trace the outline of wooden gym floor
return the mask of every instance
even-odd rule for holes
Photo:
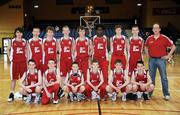
[[[167,70],[169,82],[170,91],[171,95],[171,100],[169,101],[165,101],[162,94],[160,78],[158,72],[156,79],[156,85],[155,89],[154,94],[151,99],[151,100],[145,102],[139,101],[131,101],[123,102],[118,100],[117,102],[105,101],[100,102],[102,115],[180,115],[180,56],[176,56],[175,59],[175,63],[174,65],[170,64],[167,65]],[[9,66],[9,62],[6,55],[0,55],[0,115],[37,115],[41,114],[46,115],[98,115],[98,107],[97,102],[71,102],[71,103],[66,100],[62,100],[59,104],[55,105],[51,104],[42,106],[43,105],[36,105],[34,104],[28,105],[24,103],[20,100],[16,100],[10,103],[6,101],[9,94],[10,84]],[[145,57],[146,66],[147,68],[147,60]],[[16,91],[18,91],[18,86],[17,84]]]

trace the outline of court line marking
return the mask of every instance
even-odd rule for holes
[[[50,110],[42,111],[38,111],[24,112],[14,113],[2,114],[5,115],[11,115],[26,114],[41,113],[43,113],[50,112],[48,113],[52,112],[56,112],[60,111],[58,112],[69,111],[77,111],[78,110],[78,111],[93,110],[97,110],[97,107],[96,109],[94,108],[87,108],[89,109],[71,109],[57,110]],[[105,108],[101,109],[104,111],[109,110],[118,110],[122,111],[127,110],[132,111],[136,110],[135,111],[139,110],[137,111],[146,111],[159,112],[163,112],[176,113],[180,113],[180,110],[165,110],[159,109],[161,110],[155,109],[136,109],[138,108],[134,109],[130,109],[118,108]]]
[[[140,115],[138,114],[127,113],[115,112],[103,112],[103,114],[115,114],[120,115],[118,114],[129,115]],[[65,115],[77,115],[84,114],[82,115],[86,114],[88,115],[91,114],[98,114],[98,112],[90,112],[84,113],[80,112],[82,113],[69,113]]]

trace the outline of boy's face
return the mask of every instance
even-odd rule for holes
[[[140,63],[137,64],[137,69],[139,70],[143,70],[144,69],[144,65]]]
[[[46,33],[48,37],[53,37],[54,33],[52,30],[48,30]]]
[[[99,67],[99,63],[95,62],[92,63],[92,68],[94,69],[98,69]]]
[[[81,28],[78,33],[79,33],[79,36],[85,36],[85,30],[81,30]]]
[[[66,36],[69,36],[70,31],[68,27],[66,27],[62,29],[62,33]]]
[[[132,34],[134,35],[138,35],[139,31],[139,30],[137,27],[133,27],[132,30]]]
[[[102,27],[98,27],[96,31],[98,37],[99,36],[103,36],[103,28]]]
[[[40,30],[38,28],[34,28],[32,34],[34,35],[32,36],[38,37],[40,34]]]
[[[17,32],[15,34],[17,38],[22,38],[23,35],[24,34],[19,31],[15,31]]]
[[[28,65],[29,70],[30,69],[34,69],[36,66],[37,65],[33,62],[29,62]]]
[[[161,30],[159,25],[158,24],[154,24],[153,27],[152,32],[153,30],[154,34],[159,34]]]
[[[115,30],[116,34],[121,34],[122,30],[121,28],[116,28]]]
[[[78,64],[73,64],[72,67],[73,72],[74,71],[78,71],[79,67],[78,68]]]
[[[122,69],[122,64],[120,63],[116,63],[115,66],[116,69]]]
[[[48,67],[50,68],[54,68],[56,65],[54,61],[53,60],[49,60],[48,63]]]

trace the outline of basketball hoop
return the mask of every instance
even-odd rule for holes
[[[88,29],[89,33],[89,37],[93,36],[92,35],[92,30],[94,27],[95,23],[101,24],[100,23],[100,16],[80,16],[80,26],[83,26]]]

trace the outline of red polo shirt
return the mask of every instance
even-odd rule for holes
[[[145,45],[148,49],[149,55],[151,57],[161,57],[167,55],[167,50],[166,52],[167,47],[171,47],[173,44],[173,42],[166,36],[162,34],[160,34],[159,38],[156,39],[155,40],[154,35],[149,36],[146,41],[145,44]]]

